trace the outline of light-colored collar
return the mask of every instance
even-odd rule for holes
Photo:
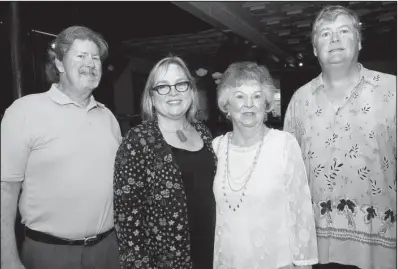
[[[358,63],[358,65],[360,69],[360,77],[359,77],[357,85],[363,80],[368,83],[374,86],[376,86],[375,82],[372,78],[369,70],[363,67],[362,64]],[[320,75],[312,82],[314,83],[312,87],[312,94],[314,94],[318,92],[319,90],[325,88],[322,77],[322,73],[320,73]]]
[[[56,103],[60,105],[74,104],[75,105],[79,107],[81,107],[82,106],[72,100],[65,94],[61,91],[58,88],[56,83],[53,83],[50,89],[47,93],[50,98]],[[98,107],[104,108],[106,106],[105,105],[95,100],[95,98],[91,94],[90,101],[90,102],[87,107],[86,106],[87,111],[93,109],[93,108]]]

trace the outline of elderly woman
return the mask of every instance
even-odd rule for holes
[[[212,189],[216,165],[216,158],[212,148],[212,140],[210,132],[202,123],[195,120],[198,102],[198,94],[194,80],[183,60],[178,57],[168,57],[159,61],[150,72],[143,94],[142,105],[142,114],[144,122],[128,131],[117,153],[114,175],[114,201],[116,230],[119,244],[120,258],[122,268],[146,268],[201,269],[212,268],[215,219],[215,202]]]
[[[71,26],[60,33],[55,39],[49,53],[49,61],[47,67],[48,80],[53,83],[50,89],[43,93],[28,95],[17,100],[8,108],[1,125],[1,185],[2,223],[1,240],[2,268],[51,269],[69,269],[82,268],[115,269],[119,268],[117,241],[113,225],[113,173],[114,161],[121,138],[118,122],[109,109],[95,100],[93,93],[100,81],[102,73],[102,62],[107,55],[108,45],[101,35],[85,27],[79,26]],[[15,241],[13,228],[20,189],[19,209],[26,228],[21,257],[22,265],[15,247]]]
[[[238,269],[257,268],[286,268],[316,264],[318,260],[315,229],[310,194],[300,148],[294,137],[289,133],[269,128],[263,123],[266,113],[272,110],[275,87],[267,69],[252,62],[241,62],[230,65],[223,75],[217,89],[219,109],[232,121],[233,131],[213,139],[213,146],[218,158],[218,162],[214,185],[214,191],[216,202],[216,225],[214,257],[214,268],[234,268]]]

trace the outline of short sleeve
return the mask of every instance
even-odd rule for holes
[[[17,100],[6,110],[1,123],[1,181],[7,181],[16,182],[24,180],[26,166],[30,153],[31,148],[30,141],[30,129],[28,125],[27,114],[24,104],[21,100]]]
[[[113,132],[114,132],[116,137],[119,144],[120,145],[122,141],[122,137],[120,125],[115,116],[112,114],[112,124]],[[109,112],[111,113],[113,112]]]

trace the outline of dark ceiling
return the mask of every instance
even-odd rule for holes
[[[347,6],[357,12],[363,24],[363,49],[359,57],[367,60],[384,59],[390,57],[396,58],[397,2],[389,1],[362,1],[338,2],[310,1],[304,2],[294,1],[267,1],[257,2],[243,1],[241,2],[19,2],[21,24],[24,34],[29,33],[33,30],[56,34],[70,25],[84,25],[101,33],[110,44],[111,55],[136,56],[158,58],[168,52],[187,57],[208,58],[217,61],[220,54],[225,54],[233,60],[234,56],[242,52],[253,57],[265,57],[270,69],[279,69],[288,63],[285,56],[292,56],[296,61],[304,60],[317,67],[317,60],[313,54],[310,36],[312,23],[317,12],[326,4],[339,4]],[[246,35],[239,28],[233,29],[233,23],[252,24],[252,37],[261,36],[256,40],[250,40],[250,34]],[[0,20],[7,23],[8,2],[0,2]],[[220,9],[231,13],[223,18],[218,18]],[[239,49],[227,50],[234,46]]]
[[[190,14],[182,10],[169,2],[133,2],[21,2],[20,6],[22,23],[28,28],[56,34],[71,25],[83,25],[93,29],[99,32],[112,44],[117,45],[122,41],[134,38],[187,33],[194,31],[206,30],[213,27]]]

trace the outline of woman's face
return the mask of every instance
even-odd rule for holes
[[[102,73],[102,65],[98,46],[93,41],[76,39],[68,51],[63,57],[62,61],[56,60],[57,67],[60,72],[60,82],[66,86],[82,91],[93,90],[97,87],[100,81]]]
[[[160,94],[155,89],[152,94],[152,101],[158,116],[165,117],[171,119],[180,119],[186,116],[186,114],[190,107],[192,103],[192,91],[190,85],[185,92],[177,91],[176,87],[183,90],[187,83],[189,83],[188,79],[186,75],[181,67],[175,64],[171,64],[165,69],[160,71],[155,79],[154,88],[164,85],[174,85],[178,84],[178,86],[171,86],[170,91],[165,94]]]
[[[266,96],[264,92],[256,81],[249,81],[244,83],[239,87],[234,88],[230,90],[230,96],[228,100],[227,110],[231,117],[232,123],[242,127],[252,127],[257,125],[262,124],[265,116],[266,102]]]

